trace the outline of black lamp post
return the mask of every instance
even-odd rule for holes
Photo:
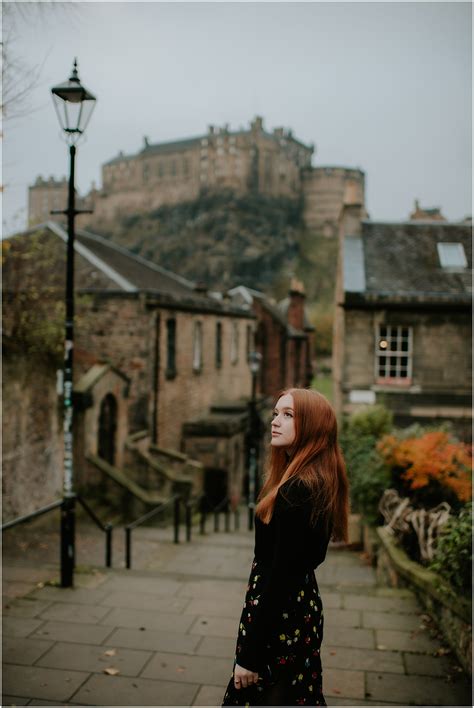
[[[249,402],[249,421],[250,425],[249,444],[249,473],[248,477],[249,481],[248,510],[248,529],[252,531],[254,523],[254,513],[256,502],[256,484],[258,457],[258,449],[260,433],[259,428],[259,420],[256,408],[256,390],[257,376],[261,366],[262,355],[256,351],[252,351],[249,355],[249,365],[252,377],[252,389],[251,398]]]
[[[65,325],[64,377],[63,385],[64,409],[64,475],[63,502],[61,514],[61,587],[69,587],[73,585],[75,558],[75,495],[73,489],[73,357],[74,335],[74,229],[76,213],[90,213],[89,210],[75,210],[75,165],[76,143],[83,134],[91,116],[96,100],[94,96],[81,85],[77,70],[77,60],[74,60],[72,74],[67,81],[51,89],[55,106],[60,123],[69,145],[70,161],[70,172],[68,194],[68,205],[66,210],[53,212],[67,215],[68,231],[65,306],[66,304]]]

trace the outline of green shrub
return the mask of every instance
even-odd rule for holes
[[[357,431],[347,429],[340,435],[340,442],[346,463],[349,481],[351,505],[352,511],[362,514],[367,522],[374,525],[381,521],[381,516],[378,510],[378,503],[383,493],[390,485],[391,480],[390,473],[376,449],[377,438],[372,435],[361,435]]]
[[[381,404],[377,404],[365,407],[352,414],[347,422],[348,430],[355,435],[366,436],[370,436],[378,438],[387,433],[392,429],[393,423],[393,414]]]
[[[471,597],[472,557],[472,548],[471,544],[472,532],[472,501],[463,507],[458,516],[450,518],[439,537],[433,560],[428,567],[447,580],[454,592],[460,592],[464,595]]]

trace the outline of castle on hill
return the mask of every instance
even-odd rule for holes
[[[256,116],[247,129],[230,130],[228,124],[221,127],[209,126],[205,135],[168,142],[152,144],[145,136],[143,146],[137,153],[126,155],[122,152],[102,165],[102,189],[93,188],[80,200],[95,212],[92,216],[81,216],[81,224],[113,221],[130,214],[150,212],[159,207],[197,199],[202,192],[230,189],[241,195],[252,192],[272,196],[303,200],[305,224],[329,237],[336,235],[338,218],[343,204],[365,204],[365,175],[360,169],[347,167],[313,166],[311,161],[316,146],[305,144],[294,136],[291,130],[278,127],[269,132],[265,129],[262,117]],[[30,225],[52,219],[50,211],[67,204],[67,181],[39,177],[29,189],[28,216]]]

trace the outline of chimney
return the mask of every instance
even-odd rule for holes
[[[299,330],[304,330],[304,314],[305,298],[306,298],[304,286],[302,282],[295,278],[292,278],[289,293],[289,302],[287,316],[288,324]]]

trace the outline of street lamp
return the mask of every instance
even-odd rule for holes
[[[64,474],[63,503],[61,511],[61,587],[71,587],[73,583],[75,560],[75,495],[73,489],[73,357],[74,335],[74,229],[76,213],[92,213],[88,210],[75,210],[75,164],[76,144],[85,131],[96,102],[95,97],[80,84],[77,68],[77,60],[75,59],[71,76],[67,81],[51,89],[54,103],[61,127],[69,144],[70,160],[70,171],[68,191],[68,205],[66,210],[53,212],[67,215],[68,230],[65,303],[66,307],[65,322],[64,378],[63,383],[64,413]]]
[[[257,376],[259,372],[262,358],[261,352],[253,351],[249,353],[248,361],[252,377],[252,389],[251,398],[249,402],[249,422],[250,426],[249,443],[249,473],[248,477],[249,481],[248,512],[248,526],[249,530],[253,530],[254,518],[254,513],[256,498],[256,484],[259,436],[259,420],[256,409],[256,392]]]

